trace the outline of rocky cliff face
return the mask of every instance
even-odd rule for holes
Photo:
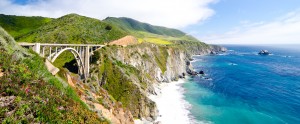
[[[181,48],[182,47],[172,46],[167,47],[165,46],[160,46],[152,44],[142,44],[138,45],[125,47],[120,47],[112,50],[109,55],[119,61],[126,64],[131,65],[141,71],[141,75],[144,75],[148,82],[147,83],[168,82],[173,81],[178,79],[179,75],[182,75],[182,73],[186,73],[187,68],[186,63],[191,60],[191,55],[195,55],[208,54],[211,50],[215,50],[209,47],[203,46],[192,46]]]
[[[228,50],[224,47],[216,45],[210,45],[210,49],[211,47],[212,51],[219,52],[224,52]]]
[[[191,59],[191,55],[201,55],[210,53],[212,51],[218,51],[222,48],[216,47],[211,47],[207,45],[203,44],[190,44],[169,46],[165,46],[150,44],[143,43],[143,44],[134,45],[125,47],[117,46],[109,46],[97,53],[99,57],[97,63],[101,66],[97,68],[102,68],[101,65],[105,65],[106,58],[107,59],[112,62],[115,67],[119,69],[123,76],[121,81],[117,83],[131,82],[133,89],[128,89],[131,94],[126,97],[120,98],[116,98],[122,101],[122,104],[126,104],[131,106],[124,106],[127,107],[135,118],[145,118],[150,121],[154,119],[157,115],[156,106],[154,102],[147,98],[148,94],[156,94],[152,85],[153,83],[157,83],[174,81],[186,74],[186,71],[190,69],[190,65],[188,64]],[[112,86],[112,83],[116,83],[109,80],[107,73],[97,73],[91,74],[100,84],[104,86],[108,85]],[[115,90],[111,90],[107,87],[106,89],[110,94],[114,94]],[[133,99],[130,97],[136,97],[139,99],[134,99],[130,101],[122,100],[123,99]],[[96,70],[97,65],[91,70]],[[109,75],[114,75],[119,72],[115,71],[115,73]],[[127,89],[125,86],[120,88]],[[132,69],[128,71],[128,68],[134,68]],[[132,72],[134,70],[137,72]]]
[[[150,94],[156,94],[153,85],[154,83],[169,82],[174,81],[187,74],[187,70],[191,70],[191,66],[189,63],[192,55],[199,55],[208,54],[212,51],[218,51],[222,48],[216,47],[211,47],[207,45],[199,43],[191,44],[186,44],[167,46],[142,43],[143,44],[131,45],[125,47],[121,46],[111,45],[96,51],[92,57],[90,77],[87,81],[88,83],[83,83],[79,80],[74,82],[74,80],[70,82],[68,78],[69,84],[73,84],[76,89],[80,92],[82,100],[89,105],[90,109],[97,111],[101,111],[101,115],[109,119],[114,123],[133,123],[133,118],[143,118],[149,121],[155,120],[158,114],[155,103],[147,97]]]

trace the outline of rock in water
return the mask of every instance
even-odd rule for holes
[[[269,55],[270,53],[269,54],[268,50],[262,50],[257,54],[264,55]]]
[[[200,72],[198,73],[203,75],[204,73],[204,71],[200,70],[202,71],[198,71]]]

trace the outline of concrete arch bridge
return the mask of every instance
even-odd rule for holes
[[[46,58],[49,61],[53,63],[59,56],[61,54],[66,51],[70,51],[74,56],[76,60],[76,62],[78,66],[78,73],[83,79],[87,79],[85,78],[89,77],[89,71],[90,57],[95,50],[100,49],[106,45],[88,44],[58,44],[38,43],[18,43],[19,45],[27,48],[31,48],[37,53],[41,56]]]

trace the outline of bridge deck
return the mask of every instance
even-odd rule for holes
[[[71,46],[69,47],[76,46],[84,46],[82,47],[89,46],[96,46],[103,47],[106,45],[92,44],[58,44],[44,43],[40,43],[41,46]],[[24,46],[33,46],[37,43],[18,43],[19,45]]]

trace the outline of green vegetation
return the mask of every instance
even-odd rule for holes
[[[156,54],[155,57],[156,62],[160,68],[163,74],[167,69],[166,66],[168,55],[167,49],[163,47],[159,47],[159,54]]]
[[[115,100],[122,103],[122,106],[126,108],[131,111],[134,117],[138,117],[139,112],[135,110],[138,110],[140,106],[139,106],[141,99],[147,99],[142,94],[140,90],[140,88],[144,89],[145,90],[147,86],[146,83],[142,82],[142,77],[140,74],[141,72],[134,67],[132,66],[123,64],[123,63],[112,58],[108,55],[111,49],[116,46],[112,46],[101,50],[94,53],[94,56],[99,56],[94,58],[101,62],[100,63],[97,68],[98,68],[98,78],[105,82],[102,87],[107,90],[107,92],[111,95],[110,99]],[[131,77],[132,76],[138,77],[137,78],[139,85],[133,83]]]
[[[6,15],[0,14],[0,26],[1,26],[11,35],[15,38],[17,38],[24,34],[28,33],[36,29],[45,24],[46,24],[52,20],[51,18],[39,17],[32,17],[20,16]]]
[[[22,34],[15,38],[18,42],[31,42],[52,43],[73,43],[78,44],[82,43],[87,44],[87,43],[102,44],[114,40],[121,38],[127,35],[126,32],[110,24],[103,22],[99,20],[78,15],[74,14],[70,14],[53,20],[29,32],[23,33],[22,31],[17,33]],[[19,22],[18,25],[25,25],[25,23]],[[13,33],[12,31],[8,33]],[[34,28],[36,27],[31,27]]]
[[[174,41],[178,41],[195,42],[199,42],[197,39],[178,30],[164,27],[150,25],[150,24],[144,23],[128,18],[121,17],[123,18],[121,18],[109,17],[104,20],[104,21],[110,24],[115,25],[121,29],[128,32],[132,35],[137,37],[140,44],[142,42],[147,42],[156,44],[161,45],[168,45],[173,44]]]
[[[7,101],[5,102],[1,102],[0,118],[0,122],[5,123],[100,123],[105,124],[110,122],[99,118],[95,112],[90,111],[84,103],[80,99],[74,90],[68,86],[63,86],[61,82],[49,73],[44,65],[44,61],[32,51],[27,51],[19,46],[15,45],[15,41],[0,27],[0,71],[1,75],[0,80],[0,98]]]
[[[102,21],[95,19],[74,14],[70,14],[59,18],[55,19],[40,17],[10,16],[12,15],[0,15],[0,25],[10,33],[19,42],[31,42],[54,43],[77,43],[75,44],[84,43],[90,43],[103,44],[123,37],[130,34],[138,38],[139,43],[146,42],[152,43],[160,45],[168,45],[172,44],[177,41],[195,42],[199,42],[198,40],[191,36],[185,34],[185,33],[178,30],[159,26],[155,26],[145,23],[140,22],[129,18],[121,18],[109,17]]]
[[[57,57],[53,64],[55,67],[62,68],[63,67],[65,63],[70,62],[75,59],[74,55],[69,51],[64,51],[66,52],[61,53],[58,58]]]
[[[124,30],[129,31],[138,31],[147,32],[160,35],[163,35],[175,37],[180,37],[185,36],[185,33],[182,32],[176,29],[172,29],[164,27],[150,25],[150,24],[140,22],[133,19],[123,17],[119,18],[111,17],[109,17],[104,20],[104,21],[109,23],[114,24],[118,26]]]
[[[145,38],[144,41],[147,42],[157,44],[164,45],[168,45],[173,43],[171,42],[163,39],[155,38]]]

